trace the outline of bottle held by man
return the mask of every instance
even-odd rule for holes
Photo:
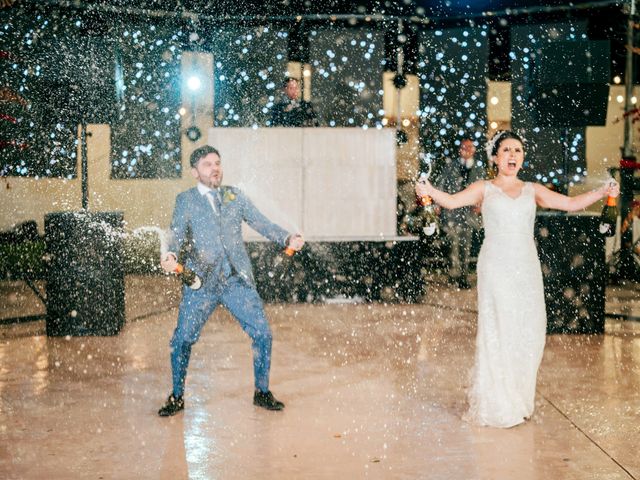
[[[175,274],[181,281],[185,285],[194,290],[198,290],[202,286],[202,282],[198,275],[192,270],[184,265],[190,249],[189,243],[182,244],[177,255],[169,251],[169,245],[176,240],[172,231],[158,230],[160,242],[160,250],[161,262],[169,262],[162,267],[168,272]]]
[[[180,263],[178,263],[174,271],[174,272],[182,282],[185,285],[194,290],[201,288],[202,284],[200,277],[192,270]]]
[[[301,236],[299,234],[295,234],[290,236],[287,240],[286,246],[284,250],[284,254],[289,257],[292,257],[295,253],[301,249],[304,243]]]

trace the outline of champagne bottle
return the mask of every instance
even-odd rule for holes
[[[423,221],[423,226],[422,231],[428,236],[435,234],[438,229],[438,222],[437,217],[433,203],[432,198],[428,196],[424,196],[419,198],[418,203],[421,207],[421,214]]]
[[[602,211],[600,219],[599,229],[600,233],[608,237],[614,236],[616,232],[617,217],[618,215],[616,198],[614,197],[608,196],[607,201]]]
[[[491,180],[497,177],[497,167],[494,163],[490,162],[487,166],[486,177],[487,180]]]
[[[296,234],[291,236],[293,237],[287,239],[287,244],[285,247],[284,252],[286,256],[291,257],[298,251],[296,250],[290,246],[289,240],[292,238],[296,237],[300,237],[300,235]]]
[[[430,236],[436,233],[438,229],[438,220],[431,196],[425,195],[417,198],[417,203],[419,207],[423,225],[422,229],[425,235]],[[420,176],[420,180],[428,178],[426,174],[422,173]]]
[[[194,290],[198,290],[202,285],[201,280],[197,274],[192,270],[179,263],[176,267],[174,271],[183,284]]]

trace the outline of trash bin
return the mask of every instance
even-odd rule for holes
[[[122,259],[123,229],[123,212],[53,212],[45,216],[45,235],[47,256],[49,263],[47,271],[46,304],[47,308],[46,331],[48,336],[59,336],[116,335],[125,322],[124,275]]]

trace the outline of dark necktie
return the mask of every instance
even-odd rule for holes
[[[221,278],[223,281],[227,279],[232,275],[233,271],[226,251],[222,242],[222,235],[221,238],[221,243],[223,250],[223,256],[220,274]],[[221,215],[221,208],[222,204],[220,190],[210,190],[207,194],[211,196],[215,209],[217,215]],[[220,222],[221,227],[223,222]]]
[[[211,197],[214,207],[215,213],[219,215],[221,212],[221,205],[220,194],[218,190],[210,190],[207,194]]]
[[[467,168],[466,164],[462,164],[461,167],[462,187],[463,189],[467,187],[468,186],[470,170],[471,169]]]

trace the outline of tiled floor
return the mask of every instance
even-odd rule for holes
[[[640,323],[609,319],[606,334],[595,336],[549,335],[539,380],[536,412],[529,423],[507,430],[473,427],[462,421],[467,373],[472,361],[475,326],[475,290],[459,292],[433,284],[421,305],[267,305],[274,333],[272,390],[288,405],[283,412],[268,412],[251,406],[252,378],[249,341],[228,314],[221,309],[213,315],[194,350],[187,389],[185,412],[169,419],[155,415],[170,389],[169,339],[176,320],[176,284],[161,278],[128,278],[127,283],[127,325],[118,336],[58,338],[43,337],[43,321],[0,328],[0,478],[17,479],[253,479],[357,479],[621,479],[640,478]],[[39,306],[15,285],[3,285],[3,312],[13,310],[35,315]],[[620,309],[640,300],[636,289],[608,293]]]

